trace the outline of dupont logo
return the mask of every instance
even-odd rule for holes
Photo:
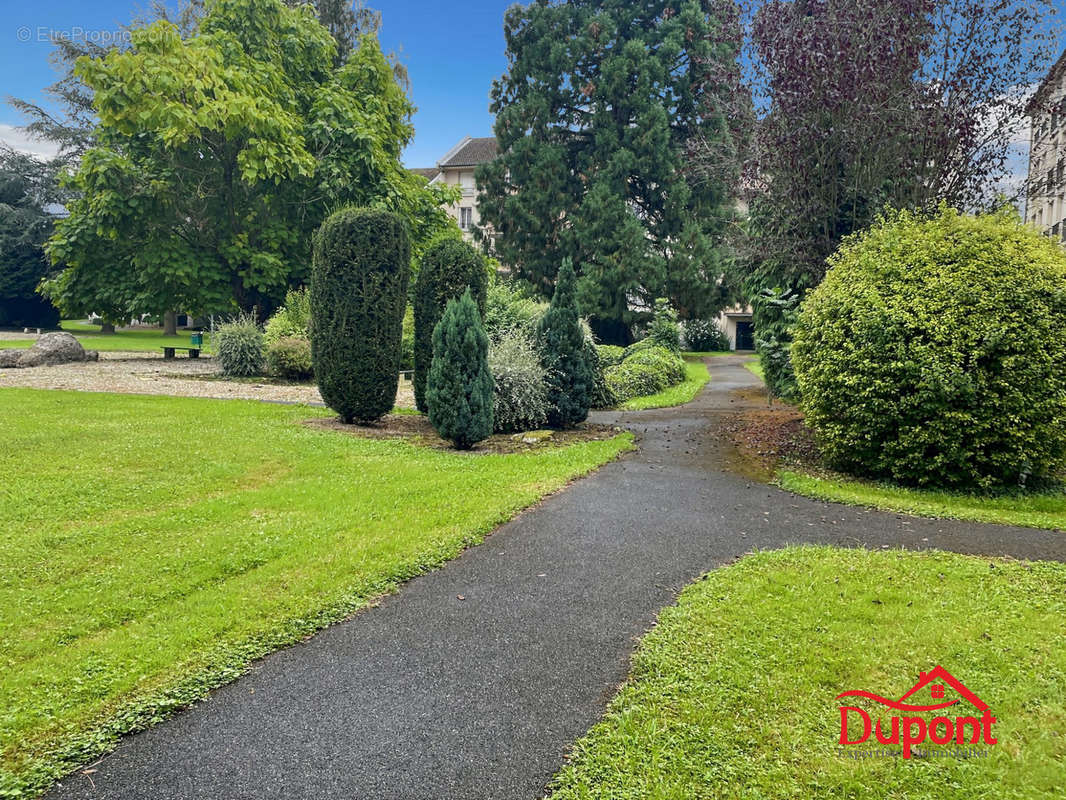
[[[904,715],[892,715],[887,732],[880,718],[873,720],[868,712],[856,706],[840,705],[840,746],[867,745],[872,734],[879,745],[901,745],[901,752],[886,751],[880,755],[899,755],[910,759],[913,752],[920,756],[925,755],[913,749],[927,741],[937,745],[992,745],[998,743],[993,734],[993,726],[997,721],[984,701],[941,666],[937,665],[932,671],[920,673],[919,681],[897,701],[863,690],[846,691],[837,696],[838,701],[850,697],[860,697],[873,701]],[[961,712],[951,715],[929,715],[956,706],[952,711]]]

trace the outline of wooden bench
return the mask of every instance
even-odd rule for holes
[[[175,358],[175,352],[178,350],[188,351],[188,358],[199,358],[200,354],[200,348],[188,347],[183,347],[163,346],[162,349],[164,353],[164,360],[171,360]]]

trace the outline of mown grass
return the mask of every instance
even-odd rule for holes
[[[126,351],[133,352],[159,351],[163,346],[188,346],[190,339],[189,332],[179,332],[177,336],[164,336],[162,329],[119,330],[112,334],[99,334],[100,326],[72,320],[66,320],[60,323],[62,329],[73,334],[85,348],[99,351],[116,352]],[[33,339],[3,339],[4,334],[0,330],[0,348],[27,348],[33,345]]]
[[[686,353],[686,377],[682,382],[652,395],[648,395],[632,398],[617,407],[623,410],[641,410],[677,406],[691,401],[710,379],[706,364],[699,357],[690,357]]]
[[[612,702],[604,720],[576,745],[574,757],[556,778],[552,800],[579,798],[700,800],[704,798],[823,798],[935,800],[1029,800],[1061,798],[1066,754],[1066,564],[1030,564],[949,554],[797,548],[751,555],[689,586],[640,644],[629,679]],[[866,690],[897,699],[938,663],[991,706],[998,741],[983,758],[843,758],[838,752],[841,704],[865,706],[875,719],[878,706],[858,698],[834,699],[844,690]],[[975,711],[964,700],[950,718]]]
[[[1055,530],[1066,530],[1066,490],[985,496],[908,488],[870,482],[834,474],[822,475],[784,468],[778,473],[777,481],[782,488],[795,493],[821,500],[922,516],[1004,524]]]
[[[765,376],[763,367],[760,360],[756,358],[756,359],[747,361],[744,363],[744,367],[765,382]]]
[[[512,455],[470,455],[313,429],[300,421],[327,411],[254,402],[0,389],[0,532],[0,797],[34,791],[107,749],[121,733],[144,727],[241,673],[251,660],[347,615],[379,595],[453,557],[521,509],[617,455],[631,443],[629,435]]]

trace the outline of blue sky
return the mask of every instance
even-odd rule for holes
[[[414,119],[416,134],[404,157],[407,167],[431,166],[465,135],[484,136],[492,134],[492,118],[488,111],[488,95],[492,82],[505,68],[502,18],[512,0],[468,0],[446,4],[435,0],[370,0],[369,5],[383,13],[382,43],[386,51],[396,51],[407,66],[412,84],[411,93],[418,110]],[[0,21],[0,101],[11,95],[43,101],[42,89],[56,79],[48,58],[50,51],[49,32],[67,36],[80,30],[97,37],[116,34],[149,0],[5,0]],[[34,151],[47,152],[39,145],[27,142],[12,128],[25,122],[10,106],[0,103],[0,139]],[[1024,152],[1011,167],[1024,173]],[[1054,0],[1061,13],[1066,7],[1066,0]]]
[[[386,51],[397,51],[410,72],[412,98],[418,109],[414,122],[417,135],[403,157],[408,167],[431,166],[464,136],[492,135],[492,117],[488,111],[490,84],[505,68],[502,17],[511,0],[466,0],[461,3],[443,3],[432,0],[373,0],[368,4],[382,12],[381,42]],[[116,32],[147,4],[147,0],[39,0],[33,3],[4,0],[0,26],[0,100],[12,96],[43,101],[42,89],[56,79],[49,60],[48,32],[92,31],[98,36]],[[26,122],[5,102],[0,108],[0,139],[14,140],[18,135],[9,128]]]

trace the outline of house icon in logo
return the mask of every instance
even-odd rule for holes
[[[921,672],[919,680],[911,689],[900,698],[901,703],[908,698],[919,693],[923,689],[935,680],[940,682],[930,686],[930,699],[943,699],[945,683],[979,711],[986,711],[989,706],[942,666],[938,665],[930,672]],[[957,699],[937,707],[945,707],[957,703]]]
[[[980,741],[993,745],[998,741],[992,735],[992,726],[997,720],[991,714],[988,704],[940,665],[927,672],[921,672],[918,682],[898,700],[892,700],[872,692],[861,690],[846,691],[836,696],[838,701],[846,697],[861,697],[897,711],[916,715],[891,717],[890,734],[883,733],[881,718],[874,722],[867,710],[854,706],[841,706],[840,745],[852,745],[866,743],[872,731],[881,745],[901,744],[903,758],[910,758],[912,746],[928,740],[943,746],[954,741],[960,744],[974,744]],[[967,701],[982,716],[959,716],[952,720],[945,716],[936,716],[927,723],[925,718],[915,714],[939,711],[959,703],[961,698]],[[849,715],[857,715],[864,732],[855,739],[849,738]],[[922,705],[920,693],[928,687],[930,703]],[[944,699],[947,686],[959,696],[949,700]]]

